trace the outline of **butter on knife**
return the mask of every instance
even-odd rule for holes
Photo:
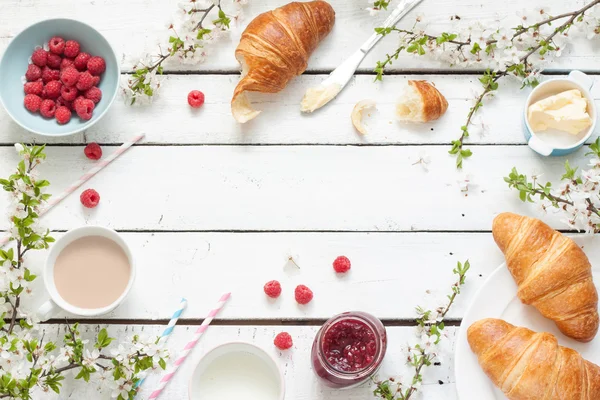
[[[575,135],[592,125],[592,120],[587,111],[588,106],[587,99],[583,97],[581,91],[577,89],[572,89],[557,94],[541,100],[531,105],[528,110],[528,120],[531,127],[535,132],[544,131],[548,129],[555,129]]]

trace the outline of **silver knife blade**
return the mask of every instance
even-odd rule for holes
[[[379,42],[383,36],[375,32],[359,49],[334,70],[330,74],[320,85],[308,89],[303,98],[301,104],[301,112],[312,112],[324,106],[337,96],[348,83],[369,51]],[[385,28],[394,26],[409,12],[424,0],[402,0],[396,8],[384,22],[383,27]]]

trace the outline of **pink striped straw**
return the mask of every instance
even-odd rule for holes
[[[60,194],[52,197],[46,206],[40,211],[39,216],[43,215],[71,194],[100,171],[135,144],[146,135],[142,134],[136,136],[129,141],[125,143],[103,160],[95,164],[90,170],[71,185]],[[10,236],[7,236],[0,239],[0,248],[7,244],[10,240]]]
[[[173,364],[169,372],[162,377],[157,387],[150,395],[148,399],[149,400],[157,399],[168,383],[175,375],[180,366],[184,363],[187,357],[198,342],[200,338],[207,329],[209,325],[217,314],[221,311],[231,296],[231,293],[227,293],[222,295],[215,308],[211,310],[203,322],[195,333],[191,341],[187,343],[183,350]]]

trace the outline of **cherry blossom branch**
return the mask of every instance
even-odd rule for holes
[[[416,320],[421,338],[423,343],[418,344],[413,347],[408,349],[407,363],[414,368],[414,374],[410,383],[406,386],[392,378],[385,381],[381,381],[375,382],[376,387],[373,393],[375,397],[385,400],[409,400],[418,391],[423,379],[422,375],[424,368],[432,365],[437,356],[436,352],[432,349],[441,341],[445,326],[443,320],[451,308],[466,281],[466,275],[470,268],[470,264],[468,260],[464,263],[458,262],[453,272],[457,276],[457,280],[451,287],[452,293],[446,297],[449,299],[445,306],[439,307],[435,312],[417,307],[418,318]]]
[[[475,116],[483,105],[484,99],[498,88],[498,81],[505,76],[512,75],[522,79],[525,86],[534,86],[538,84],[537,76],[541,66],[534,66],[530,58],[537,54],[543,59],[546,54],[562,50],[557,43],[557,35],[564,35],[577,22],[583,22],[587,11],[600,4],[600,0],[594,0],[577,10],[552,16],[543,10],[539,13],[547,18],[529,25],[518,25],[511,35],[505,35],[499,30],[476,37],[472,30],[467,37],[461,39],[458,34],[445,32],[438,35],[433,35],[416,29],[417,24],[422,21],[418,18],[412,29],[388,28],[375,28],[376,32],[384,36],[394,32],[400,34],[401,42],[394,52],[386,55],[385,59],[378,62],[374,71],[377,75],[375,80],[381,80],[386,69],[403,52],[422,55],[436,51],[450,53],[443,58],[451,60],[451,65],[458,63],[472,64],[481,62],[485,57],[497,57],[500,50],[510,51],[508,61],[496,59],[503,67],[492,70],[488,69],[480,80],[484,90],[476,97],[474,105],[469,111],[459,137],[453,141],[449,153],[456,156],[456,167],[462,168],[464,160],[472,155],[471,151],[464,148]],[[552,25],[552,23],[561,20],[562,24],[545,34],[539,28]],[[388,7],[389,1],[373,3],[375,9]],[[531,45],[522,39],[525,34],[530,34]],[[600,34],[600,22],[597,22],[596,34]]]

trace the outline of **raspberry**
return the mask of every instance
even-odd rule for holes
[[[201,92],[197,90],[192,90],[188,95],[187,101],[188,100],[189,105],[194,108],[198,108],[202,106],[204,104],[205,98],[204,94]]]
[[[52,37],[49,42],[49,49],[51,53],[58,55],[62,55],[65,49],[65,42],[63,38],[59,37]]]
[[[34,64],[29,64],[25,76],[28,82],[36,81],[42,77],[42,72],[41,68]]]
[[[95,160],[99,160],[102,156],[102,149],[97,143],[93,142],[87,145],[84,150],[84,153],[88,159]]]
[[[92,87],[85,92],[84,95],[85,98],[91,100],[95,103],[97,103],[101,100],[102,96],[102,92],[99,88],[95,87]]]
[[[83,98],[85,99],[80,100],[75,106],[76,108],[76,112],[81,119],[86,120],[90,120],[92,117],[93,111],[95,106],[93,102],[90,100]]]
[[[31,59],[32,63],[40,67],[42,67],[46,66],[47,62],[47,52],[42,48],[37,48],[32,54]]]
[[[50,99],[54,99],[58,98],[61,94],[62,85],[63,84],[58,81],[52,81],[47,83],[45,87],[46,91],[46,97]]]
[[[46,99],[48,98],[47,95],[47,91],[45,87],[42,90],[42,92],[40,96],[42,99]]]
[[[58,80],[60,79],[60,72],[61,71],[52,69],[47,66],[44,66],[42,70],[42,79],[44,83],[47,83],[51,81]]]
[[[281,332],[275,337],[274,342],[275,346],[281,350],[286,350],[290,349],[293,345],[293,341],[291,336],[289,333],[285,332]]]
[[[62,59],[59,55],[52,53],[48,52],[47,55],[47,66],[53,69],[59,69],[61,65]]]
[[[73,102],[73,108],[75,111],[81,101],[86,99],[85,98],[84,96],[78,96]]]
[[[79,79],[80,73],[73,67],[67,67],[60,72],[60,79],[66,87],[71,87],[76,85]]]
[[[60,65],[60,69],[61,71],[69,67],[74,67],[74,61],[70,59],[66,58],[63,58]]]
[[[24,104],[27,110],[31,111],[32,112],[36,112],[40,110],[40,105],[41,107],[42,100],[38,95],[32,94],[27,94],[24,98]]]
[[[98,56],[94,56],[89,59],[87,63],[87,68],[89,72],[93,75],[97,76],[101,74],[106,70],[106,66],[105,61],[103,58]]]
[[[25,94],[30,94],[41,95],[44,86],[42,81],[37,81],[35,82],[28,82],[24,84],[24,90]]]
[[[303,305],[309,303],[313,298],[313,293],[307,286],[303,285],[298,285],[295,290],[295,298],[298,303]]]
[[[94,86],[98,86],[98,85],[100,81],[100,76],[94,76],[93,83]]]
[[[56,105],[54,101],[49,99],[48,99],[41,101],[40,112],[42,116],[47,118],[51,118],[55,116],[56,109]]]
[[[68,58],[74,59],[79,53],[80,49],[80,46],[78,42],[73,40],[67,40],[65,44],[64,52],[64,56]]]
[[[74,65],[77,70],[82,71],[86,70],[87,68],[87,63],[91,56],[90,54],[84,52],[80,52],[75,58],[74,61]]]
[[[69,122],[71,118],[71,111],[65,106],[61,106],[56,109],[55,116],[56,119],[59,124],[65,124]]]
[[[348,272],[351,268],[351,263],[349,259],[347,257],[343,256],[339,256],[334,260],[333,265],[335,272],[340,273],[344,273]]]
[[[272,298],[277,298],[281,295],[282,290],[281,286],[279,282],[275,280],[274,280],[267,282],[264,286],[264,291],[266,295]]]
[[[98,204],[100,200],[100,195],[93,189],[86,189],[80,196],[80,200],[84,207],[89,208],[95,208]]]
[[[66,100],[61,96],[56,100],[56,104],[58,107],[62,106],[66,107],[70,110],[74,110],[72,103],[74,102]]]
[[[76,99],[79,93],[76,87],[72,87],[62,86],[61,93],[62,98],[67,101],[72,101]]]
[[[79,91],[85,91],[89,89],[93,86],[94,80],[92,75],[87,71],[80,73],[76,86]]]

